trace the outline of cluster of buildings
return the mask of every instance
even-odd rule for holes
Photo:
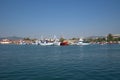
[[[15,40],[5,39],[1,39],[0,42],[0,44],[20,44],[20,40]]]

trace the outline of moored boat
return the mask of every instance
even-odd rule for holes
[[[42,43],[42,40],[39,44],[42,46],[49,46],[53,45],[53,42],[43,41]]]
[[[67,46],[68,44],[68,42],[62,42],[61,41],[60,46]]]
[[[85,41],[81,38],[80,38],[78,43],[75,44],[78,45],[89,45],[91,44],[87,42],[83,42]]]

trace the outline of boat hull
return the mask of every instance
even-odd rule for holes
[[[90,45],[90,43],[78,43],[75,45]]]
[[[40,43],[41,46],[49,46],[53,45],[53,43]]]

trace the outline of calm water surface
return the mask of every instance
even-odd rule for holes
[[[120,80],[120,45],[98,45],[80,46],[46,46],[26,45],[0,45],[0,80]]]

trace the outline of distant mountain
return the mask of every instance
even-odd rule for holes
[[[12,36],[10,37],[0,37],[0,40],[3,39],[15,40],[24,39],[21,37]]]

